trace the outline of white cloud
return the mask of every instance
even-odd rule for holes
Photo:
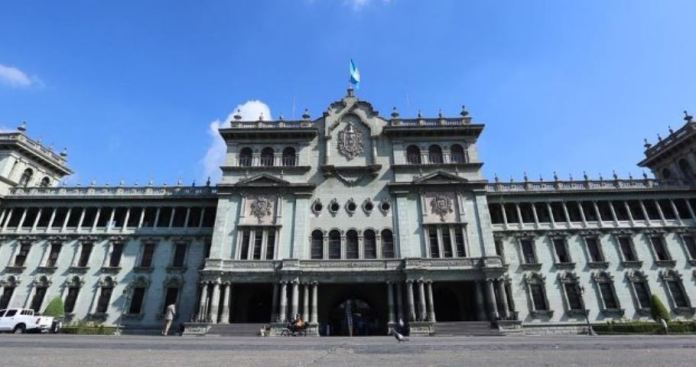
[[[38,83],[38,79],[34,77],[31,77],[21,70],[17,68],[12,66],[8,66],[0,64],[0,83],[8,85],[11,87],[19,87],[17,88],[29,87],[33,85]]]
[[[360,10],[369,4],[370,4],[375,2],[379,0],[344,0],[344,3],[350,6],[356,11]],[[381,0],[382,3],[386,4],[390,2],[392,0]]]
[[[251,100],[236,106],[224,121],[218,120],[212,121],[209,126],[208,133],[210,137],[210,144],[206,153],[202,160],[203,170],[205,175],[204,180],[211,176],[211,181],[215,182],[219,181],[221,174],[219,167],[224,163],[226,152],[226,144],[219,134],[218,129],[225,126],[228,126],[233,117],[238,112],[242,116],[242,120],[255,121],[262,115],[264,120],[272,120],[270,108],[263,102],[259,100]]]

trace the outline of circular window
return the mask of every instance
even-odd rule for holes
[[[370,201],[369,201],[365,203],[364,207],[367,212],[372,211],[374,208],[374,204]]]
[[[319,202],[316,202],[313,207],[313,209],[315,212],[319,212],[323,209],[323,205]]]
[[[340,205],[336,202],[334,202],[330,204],[330,209],[332,212],[336,212],[340,209]]]
[[[385,201],[380,204],[380,209],[384,212],[386,212],[390,210],[390,203],[386,201]]]
[[[355,211],[357,207],[355,203],[353,202],[349,202],[347,205],[347,210],[351,212],[353,212]]]

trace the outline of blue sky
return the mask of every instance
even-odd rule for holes
[[[695,1],[461,1],[358,0],[164,1],[2,1],[0,16],[0,126],[8,130],[26,119],[30,135],[59,148],[68,147],[70,164],[77,173],[70,183],[165,182],[204,180],[218,149],[209,129],[224,121],[236,107],[254,99],[263,102],[246,106],[251,114],[268,107],[267,115],[292,117],[294,99],[296,118],[306,106],[315,118],[328,104],[344,95],[348,77],[348,60],[354,57],[363,75],[359,98],[369,100],[386,117],[395,105],[403,116],[415,115],[420,109],[424,115],[457,115],[465,103],[475,120],[487,124],[479,145],[487,177],[520,178],[525,170],[533,178],[553,175],[581,177],[583,169],[594,178],[600,173],[609,178],[613,169],[622,176],[641,174],[636,164],[643,156],[643,137],[655,142],[657,134],[667,135],[667,125],[682,126],[682,109],[696,110],[696,31],[693,25],[696,9]]]

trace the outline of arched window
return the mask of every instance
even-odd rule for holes
[[[524,276],[527,287],[528,295],[532,301],[531,303],[532,307],[531,314],[537,314],[540,312],[545,312],[549,311],[549,306],[545,289],[545,281],[544,277],[535,273],[530,274],[532,275],[526,275]]]
[[[421,164],[421,154],[420,150],[417,146],[413,145],[409,145],[407,149],[407,162],[410,164]]]
[[[51,182],[51,181],[49,177],[45,177],[41,180],[40,187],[49,187]]]
[[[694,177],[692,168],[688,161],[685,159],[680,159],[678,162],[679,167],[682,173],[685,178],[690,178]]]
[[[346,258],[351,259],[356,259],[359,257],[358,244],[358,233],[354,230],[349,230],[346,235]]]
[[[242,148],[239,154],[239,165],[241,166],[248,167],[252,165],[252,149],[248,147]]]
[[[32,169],[27,167],[20,178],[19,185],[24,187],[28,186],[32,178],[34,173]]]
[[[261,151],[261,165],[264,166],[273,166],[274,164],[274,152],[273,148],[267,147]]]
[[[323,243],[324,239],[322,231],[318,230],[312,231],[311,246],[311,259],[323,259]]]
[[[467,159],[465,152],[462,146],[458,144],[455,144],[450,147],[450,159],[452,163],[466,163]]]
[[[662,178],[666,180],[671,179],[672,174],[670,170],[668,168],[664,168],[662,171]]]
[[[338,230],[332,230],[329,234],[329,259],[341,259],[341,238],[340,234]]]
[[[113,292],[114,284],[113,280],[109,277],[107,277],[102,281],[100,283],[100,294],[98,299],[96,313],[103,314],[107,313],[109,306],[111,297]]]
[[[377,258],[376,243],[375,236],[375,232],[372,230],[366,230],[364,233],[364,258],[369,259],[373,259]]]
[[[393,237],[391,230],[386,229],[381,232],[382,250],[382,258],[393,258],[395,257]]]
[[[443,163],[443,157],[442,150],[439,145],[431,145],[428,152],[429,154],[429,163],[434,164],[439,164]]]
[[[296,153],[294,148],[292,147],[287,147],[283,150],[282,155],[282,162],[283,166],[296,166]]]

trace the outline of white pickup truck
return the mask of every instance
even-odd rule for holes
[[[56,332],[56,324],[53,317],[35,315],[34,310],[30,309],[12,308],[0,310],[0,332],[11,332],[15,333],[36,332],[47,332],[49,331]]]

